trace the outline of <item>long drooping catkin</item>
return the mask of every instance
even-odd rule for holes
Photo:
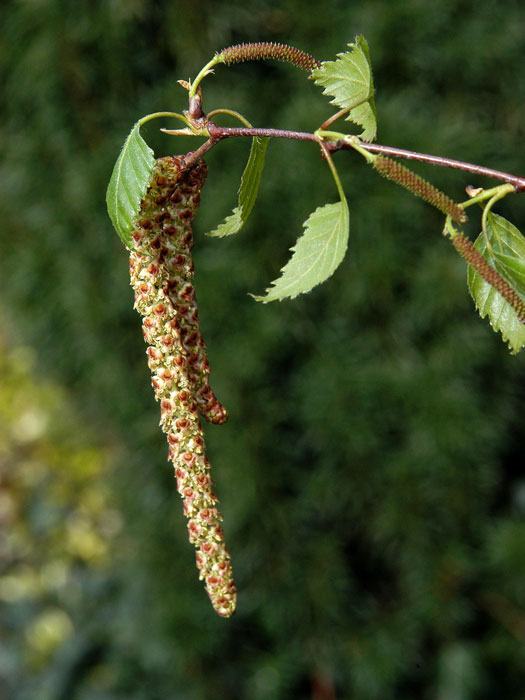
[[[299,49],[281,43],[269,42],[257,42],[253,43],[244,43],[227,47],[218,53],[226,65],[248,61],[271,59],[287,62],[305,70],[310,71],[320,66],[320,62],[309,54]]]
[[[466,215],[462,207],[433,185],[400,163],[393,159],[385,156],[376,156],[371,162],[372,166],[384,177],[398,184],[433,206],[445,214],[450,216],[453,221],[458,222],[462,222],[466,221]]]
[[[130,255],[130,276],[135,295],[135,307],[143,317],[143,330],[154,391],[161,408],[160,424],[167,437],[170,459],[173,463],[179,492],[182,496],[190,540],[196,546],[196,563],[214,608],[218,614],[227,617],[235,610],[236,594],[230,558],[225,546],[221,524],[222,518],[217,508],[217,499],[213,491],[199,416],[199,411],[214,422],[222,422],[227,414],[209,387],[209,370],[203,341],[200,333],[193,284],[193,268],[191,255],[192,237],[191,221],[199,203],[200,193],[206,174],[205,164],[201,161],[188,173],[182,172],[182,159],[170,157],[157,160],[151,185],[143,200],[140,215],[133,235],[134,247]]]
[[[187,368],[200,412],[209,422],[219,424],[227,420],[227,412],[223,405],[219,402],[209,384],[209,367],[204,340],[200,331],[198,312],[193,284],[193,270],[192,253],[193,239],[191,225],[191,220],[200,201],[200,192],[206,173],[206,167],[203,160],[198,166],[192,169],[185,175],[183,183],[168,195],[161,194],[155,198],[155,203],[173,211],[171,212],[180,219],[171,222],[164,218],[162,234],[163,259],[168,275],[167,292],[177,314],[181,339],[188,356],[188,364]],[[185,202],[186,188],[193,189],[191,202]]]
[[[176,188],[175,180],[182,164],[179,158],[159,159],[153,183],[143,204],[138,228],[152,225],[146,230],[153,231],[153,244],[167,276],[165,290],[173,306],[177,319],[177,329],[182,342],[181,353],[185,360],[185,366],[200,413],[211,423],[223,423],[227,418],[227,411],[218,400],[209,384],[210,371],[204,341],[200,330],[198,312],[193,284],[193,263],[191,254],[193,243],[191,220],[200,200],[200,190],[206,174],[206,167],[203,162],[185,174],[183,182]]]
[[[491,286],[512,306],[521,322],[525,324],[525,303],[518,294],[507,282],[487,261],[480,252],[476,249],[471,241],[462,233],[457,233],[451,240],[452,244],[458,252],[481,276]]]

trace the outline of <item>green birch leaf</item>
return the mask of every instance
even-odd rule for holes
[[[266,302],[295,297],[310,290],[330,277],[343,259],[347,248],[349,229],[349,211],[346,199],[335,203],[331,203],[318,208],[312,213],[304,224],[305,231],[292,249],[293,255],[289,262],[282,268],[282,274],[266,291],[266,296],[253,296],[257,301]]]
[[[520,295],[525,297],[525,258],[518,259],[511,256],[499,253],[495,255],[498,264],[498,268],[502,274],[513,287]]]
[[[234,208],[232,213],[215,229],[206,235],[213,237],[225,237],[239,232],[251,213],[256,200],[264,166],[266,154],[269,142],[268,138],[255,137],[252,141],[249,157],[242,176],[238,196],[238,206]]]
[[[498,215],[490,213],[487,218],[486,237],[482,232],[473,244],[485,258],[513,287],[521,296],[525,298],[525,239],[517,228],[507,220]],[[520,322],[516,313],[509,303],[470,266],[468,266],[467,279],[470,293],[482,318],[487,316],[493,329],[500,333],[512,352],[517,354],[525,345],[525,325]]]
[[[516,290],[520,295],[525,296],[525,238],[514,225],[503,217],[490,212],[487,218],[488,235],[490,236],[492,253],[496,261],[498,270]]]
[[[325,61],[317,68],[312,71],[311,75],[317,85],[324,87],[323,93],[333,97],[331,103],[341,108],[352,108],[369,99],[371,95],[371,75],[370,66],[365,51],[357,42],[348,44],[351,50],[347,52],[339,53],[336,61]]]
[[[106,199],[108,213],[114,227],[125,246],[131,248],[131,234],[134,228],[134,223],[140,210],[141,201],[145,194],[151,179],[155,161],[153,151],[144,140],[140,134],[140,122],[136,122],[125,142],[115,164],[107,190]]]
[[[351,121],[363,127],[363,131],[359,137],[365,141],[371,142],[376,138],[377,130],[377,116],[375,102],[375,92],[369,47],[364,35],[358,35],[356,38],[356,44],[362,51],[368,63],[370,78],[370,86],[369,84],[370,95],[367,102],[353,109],[346,118],[347,121]]]
[[[348,44],[350,51],[338,54],[337,60],[322,62],[320,66],[312,71],[311,75],[317,85],[324,87],[323,93],[332,97],[331,104],[350,110],[347,119],[363,127],[363,131],[360,137],[364,140],[374,140],[377,130],[373,79],[368,46],[365,38],[361,35],[356,37],[355,42]]]
[[[360,105],[352,109],[346,121],[352,121],[363,128],[360,138],[364,141],[371,142],[376,138],[377,130],[377,124],[373,97],[371,100]]]

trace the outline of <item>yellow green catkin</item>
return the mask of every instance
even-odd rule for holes
[[[371,163],[374,169],[384,177],[395,182],[450,217],[453,221],[461,223],[465,222],[467,217],[463,208],[444,193],[438,189],[433,185],[394,159],[382,155],[374,157]]]
[[[248,61],[271,59],[287,62],[305,70],[310,71],[319,66],[320,62],[316,60],[313,56],[299,49],[281,43],[271,42],[257,42],[253,43],[244,43],[227,47],[218,54],[226,65]]]
[[[226,412],[209,387],[209,371],[204,342],[200,333],[193,280],[192,245],[192,219],[199,203],[201,190],[206,176],[206,166],[202,160],[190,170],[185,172],[180,156],[157,159],[150,186],[144,198],[133,235],[134,246],[130,254],[130,275],[135,297],[135,308],[143,316],[143,330],[154,391],[161,410],[160,425],[167,437],[169,458],[173,463],[178,490],[182,498],[190,541],[195,545],[197,566],[215,611],[221,616],[228,617],[235,611],[236,593],[230,557],[225,545],[217,498],[213,490],[199,413],[213,422],[224,422]]]
[[[451,239],[452,244],[460,255],[475,269],[477,273],[501,295],[512,307],[515,311],[521,323],[525,323],[525,303],[518,294],[509,284],[487,261],[468,238],[464,234],[457,232]]]

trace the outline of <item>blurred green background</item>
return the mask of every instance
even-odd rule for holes
[[[329,60],[360,32],[369,39],[377,89],[380,142],[468,160],[525,174],[525,8],[521,0],[475,2],[471,0],[318,2],[253,0],[249,3],[127,0],[9,0],[0,7],[1,122],[0,131],[0,698],[11,700],[289,700],[480,700],[525,698],[525,479],[523,475],[525,367],[476,314],[466,290],[464,265],[440,234],[440,215],[376,175],[348,152],[336,156],[352,210],[349,255],[331,281],[304,298],[268,306],[256,304],[246,292],[261,292],[276,275],[310,211],[336,197],[331,179],[312,144],[272,142],[260,197],[245,232],[229,240],[210,240],[202,235],[231,210],[249,144],[240,140],[222,143],[207,158],[210,172],[195,228],[196,285],[217,393],[231,410],[227,425],[207,428],[207,440],[239,589],[238,613],[229,621],[217,618],[199,581],[150,387],[139,317],[133,310],[126,255],[105,212],[105,190],[117,153],[134,120],[150,111],[185,108],[185,95],[175,80],[192,77],[217,49],[239,41],[282,40]],[[292,66],[267,64],[220,68],[205,82],[205,108],[236,108],[257,125],[313,130],[332,112],[319,90]],[[476,177],[418,167],[453,196],[461,199],[463,186],[489,183]],[[159,156],[196,147],[161,135],[156,122],[143,130]],[[496,210],[525,227],[525,197],[509,198]]]

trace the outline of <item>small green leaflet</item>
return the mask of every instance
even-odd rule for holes
[[[518,229],[506,219],[490,212],[487,218],[486,236],[482,232],[476,240],[474,245],[485,258],[514,288],[521,296],[525,298],[525,239]],[[517,353],[525,344],[525,325],[520,322],[515,311],[506,300],[469,265],[467,275],[469,291],[482,318],[488,316],[490,324],[495,331],[499,331],[513,353]],[[487,245],[487,238],[490,246],[490,251]]]
[[[346,252],[349,233],[349,211],[346,199],[338,202],[327,204],[318,208],[312,213],[304,224],[305,231],[292,249],[294,255],[282,270],[282,275],[266,290],[266,296],[253,296],[257,301],[266,302],[295,297],[310,290],[330,277],[342,261]]]
[[[353,43],[348,44],[350,51],[338,54],[337,60],[323,62],[319,68],[315,68],[311,74],[316,84],[324,87],[323,94],[329,95],[335,98],[330,102],[341,108],[351,109],[346,119],[364,128],[360,138],[367,141],[371,141],[375,138],[377,129],[373,79],[368,46],[365,38],[360,34]]]
[[[254,137],[252,141],[249,157],[242,176],[238,196],[238,206],[234,208],[232,213],[215,229],[207,235],[214,237],[225,237],[239,232],[251,213],[257,197],[261,178],[264,166],[267,148],[270,140],[266,138]]]
[[[116,231],[126,247],[131,248],[131,236],[134,226],[134,222],[140,210],[141,201],[145,194],[151,179],[155,161],[153,151],[140,135],[140,120],[133,127],[124,144],[115,164],[107,190],[106,199],[108,213]]]

